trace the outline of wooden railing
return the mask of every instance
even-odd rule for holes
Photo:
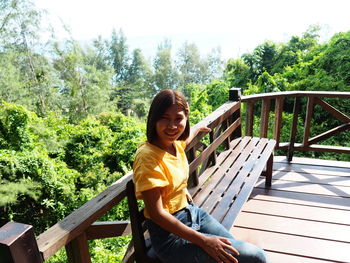
[[[350,129],[350,117],[323,100],[330,98],[337,99],[343,101],[350,98],[350,92],[309,92],[297,91],[295,92],[285,92],[258,94],[249,96],[244,96],[241,101],[246,105],[245,135],[249,136],[253,136],[254,114],[258,104],[261,112],[260,125],[260,132],[259,137],[268,137],[270,113],[274,110],[273,133],[273,138],[277,143],[276,149],[287,150],[288,161],[292,160],[294,151],[321,151],[341,153],[350,153],[350,147],[342,146],[322,145],[316,144],[338,134]],[[329,113],[335,118],[339,120],[342,124],[320,134],[310,138],[310,131],[315,105],[319,105],[323,109]],[[294,100],[293,115],[290,131],[290,137],[288,142],[280,142],[281,135],[282,115],[286,99]],[[302,141],[296,142],[298,126],[298,117],[301,117],[304,121]],[[301,116],[302,98],[306,99],[306,109],[303,116]],[[271,105],[274,105],[274,109],[271,110]]]
[[[91,263],[88,247],[88,240],[107,238],[131,234],[129,221],[115,222],[96,222],[100,217],[109,211],[123,199],[127,196],[126,189],[127,182],[131,180],[132,174],[128,173],[105,190],[46,231],[35,238],[32,226],[11,222],[0,228],[0,263],[10,262],[17,263],[40,263],[50,258],[61,248],[65,248],[68,256],[68,261],[74,263]],[[271,105],[275,105],[274,110],[275,114],[273,126],[273,137],[277,142],[277,149],[288,150],[288,160],[292,160],[293,152],[297,150],[306,151],[327,151],[345,153],[350,153],[350,148],[320,145],[315,144],[343,131],[350,129],[350,118],[321,99],[326,98],[350,99],[350,93],[312,92],[283,92],[279,93],[260,94],[242,97],[241,102],[245,105],[246,113],[245,132],[247,136],[253,136],[254,112],[261,111],[260,128],[259,137],[268,137],[270,111]],[[224,140],[220,140],[220,132],[233,128],[241,124],[234,121],[233,110],[236,104],[228,103],[215,111],[203,121],[212,128],[209,138],[210,143],[215,144],[215,149],[220,144],[229,144],[230,137]],[[310,138],[310,129],[313,109],[316,103],[335,117],[343,122],[343,124],[319,135]],[[189,146],[189,159],[197,164],[190,169],[194,175],[201,173],[211,162],[215,162],[216,154],[210,147],[206,148],[205,160],[198,157],[196,152],[205,150],[205,146],[201,150],[199,140],[204,136],[200,134]],[[294,107],[289,142],[280,142],[283,106],[286,99],[294,99]],[[301,109],[302,98],[307,98],[307,103],[303,138],[302,142],[296,142],[297,122]],[[128,250],[131,254],[125,256],[124,262],[132,262],[132,251]],[[242,136],[238,133],[231,136]],[[201,169],[197,168],[200,162]],[[194,147],[194,143],[200,147]],[[194,180],[199,177],[193,176]],[[261,108],[256,106],[262,104]],[[191,183],[196,185],[195,181]]]

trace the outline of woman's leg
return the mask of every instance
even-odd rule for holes
[[[225,228],[206,212],[194,206],[190,206],[176,215],[176,218],[186,225],[206,235],[213,235],[226,237],[231,240],[231,245],[237,249],[240,253],[240,256],[235,256],[239,261],[239,263],[268,263],[267,259],[263,250],[249,243],[237,240],[235,240],[229,232]],[[203,249],[192,243],[166,231],[152,221],[148,221],[148,228],[150,232],[152,244],[155,251],[158,256],[163,262],[170,263],[202,263],[204,262],[211,263],[217,262],[209,256]]]
[[[231,242],[231,245],[239,251],[240,255],[238,256],[234,255],[240,263],[246,263],[261,262],[263,263],[268,262],[265,252],[260,248],[254,245],[247,242],[237,240],[231,235],[229,231],[225,228],[216,220],[205,211],[197,207],[194,206],[190,208],[192,219],[194,225],[198,225],[199,227],[198,231],[203,233],[203,234],[220,236],[228,238]]]

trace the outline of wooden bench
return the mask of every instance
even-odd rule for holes
[[[204,209],[220,222],[230,231],[237,216],[248,199],[259,177],[265,175],[265,187],[271,187],[273,158],[273,153],[276,142],[272,139],[241,136],[241,117],[239,95],[237,90],[230,90],[231,101],[223,105],[198,124],[204,123],[213,130],[209,133],[209,143],[205,144],[201,141],[206,134],[200,134],[187,146],[186,150],[190,165],[189,190],[196,205]],[[134,192],[134,186],[131,180],[127,185],[127,192],[133,238],[132,243],[134,251],[128,253],[134,253],[136,262],[159,262],[153,250],[144,225],[145,218],[142,211],[138,207]]]

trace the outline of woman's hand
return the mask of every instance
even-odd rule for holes
[[[198,133],[201,132],[211,132],[211,128],[210,128],[206,126],[200,126],[202,127],[198,127]]]
[[[210,128],[203,124],[198,127],[193,131],[191,131],[191,133],[187,139],[186,141],[186,145],[188,145],[198,133],[202,132],[206,132],[205,133],[211,132],[211,128]]]
[[[235,248],[231,246],[231,243],[227,238],[215,236],[205,236],[204,243],[201,247],[214,259],[219,263],[230,263],[235,262],[233,263],[238,263],[238,260],[231,254],[238,255],[239,255],[239,253]],[[229,253],[229,252],[229,251],[233,253]]]

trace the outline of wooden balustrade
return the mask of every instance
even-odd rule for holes
[[[321,151],[343,153],[350,153],[350,147],[342,146],[336,146],[316,144],[340,133],[350,129],[350,117],[323,100],[327,98],[336,98],[340,100],[350,99],[350,92],[313,92],[299,91],[297,92],[285,92],[258,94],[247,96],[243,96],[241,100],[245,105],[246,112],[245,129],[245,135],[249,136],[253,136],[254,114],[257,110],[257,105],[261,103],[260,133],[260,137],[268,137],[269,121],[271,110],[271,105],[275,105],[274,111],[273,136],[277,143],[276,149],[287,150],[288,161],[292,160],[294,151]],[[335,118],[342,122],[343,124],[310,138],[310,134],[315,105],[319,105],[323,109],[329,113]],[[294,99],[293,116],[291,125],[289,142],[280,142],[281,133],[283,106],[287,99],[289,100]],[[298,123],[298,117],[302,117],[305,122],[303,128],[302,141],[296,143]],[[300,116],[302,105],[302,99],[307,98],[305,116]]]

